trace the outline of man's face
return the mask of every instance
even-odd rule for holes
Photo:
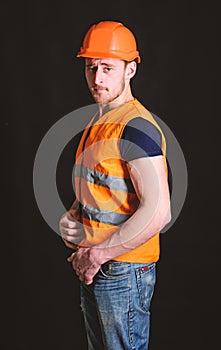
[[[119,59],[105,59],[89,58],[85,58],[85,74],[88,86],[91,93],[96,103],[105,104],[109,103],[117,99],[121,95],[125,88],[125,76],[126,66],[124,61]]]

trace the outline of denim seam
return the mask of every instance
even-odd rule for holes
[[[129,300],[129,304],[128,321],[129,338],[129,342],[131,346],[131,349],[134,350],[134,339],[133,326],[133,322],[132,318],[134,310],[133,310],[132,293],[133,292],[132,288],[132,284],[133,284],[131,280],[132,276],[132,270],[131,268],[130,280],[131,284],[130,289]]]

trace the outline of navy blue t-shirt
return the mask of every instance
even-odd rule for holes
[[[155,156],[162,155],[162,138],[161,134],[154,124],[141,117],[136,117],[127,123],[124,129],[120,142],[120,149],[121,155],[124,160],[128,162],[135,159],[143,157],[151,157]]]

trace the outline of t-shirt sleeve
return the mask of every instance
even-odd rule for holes
[[[120,140],[120,151],[122,159],[128,162],[132,160],[137,159],[143,157],[151,157],[155,156],[162,155],[162,137],[160,132],[155,125],[145,119],[141,117],[136,117],[127,123],[124,129],[122,136]]]

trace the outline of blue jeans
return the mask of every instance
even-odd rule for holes
[[[89,350],[148,350],[150,323],[150,306],[156,279],[156,263],[144,264],[128,263],[111,260],[102,265],[92,284],[88,286],[81,282],[81,305],[84,317]]]

